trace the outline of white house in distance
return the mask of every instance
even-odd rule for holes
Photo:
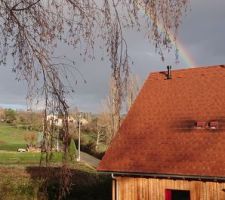
[[[54,123],[56,126],[61,127],[62,127],[63,123],[63,119],[58,117],[58,116],[53,114],[49,114],[48,116],[47,114],[47,121],[49,121],[51,125],[51,123]],[[78,120],[71,116],[68,117],[68,122],[70,123],[77,124],[78,122]],[[87,119],[81,117],[79,120],[82,125],[86,125],[88,124],[88,120],[85,120]]]

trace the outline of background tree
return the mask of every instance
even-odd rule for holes
[[[0,108],[0,122],[5,120],[5,112],[3,108]]]
[[[97,141],[105,135],[107,143],[109,144],[114,137],[118,130],[121,122],[121,116],[122,104],[123,102],[127,112],[134,101],[138,93],[139,89],[139,83],[137,75],[130,73],[127,79],[127,80],[126,84],[123,84],[123,87],[126,92],[125,94],[120,94],[118,89],[116,85],[116,82],[114,78],[111,79],[109,86],[109,93],[108,97],[104,100],[103,105],[103,112],[98,116],[97,123]],[[120,102],[118,105],[118,98]]]
[[[33,132],[29,132],[31,133],[26,133],[24,137],[24,139],[27,143],[29,147],[35,147],[37,142],[37,134]]]
[[[16,111],[12,109],[5,109],[4,113],[5,117],[5,121],[8,123],[12,124],[16,119],[16,115],[17,115]]]
[[[29,130],[31,130],[42,131],[43,125],[42,114],[41,112],[25,111],[18,111],[17,113],[16,126],[22,128]]]
[[[106,142],[108,144],[110,144],[118,129],[120,125],[120,121],[121,119],[120,115],[121,107],[115,107],[118,106],[115,101],[115,86],[113,80],[112,82],[111,80],[110,85],[109,95],[103,100],[102,105],[102,110],[103,110],[99,115],[99,117],[97,123],[97,128],[99,132],[103,133],[105,132]],[[103,126],[105,130],[104,132],[103,130]]]
[[[100,144],[102,143],[107,144],[109,141],[110,121],[109,114],[103,111],[103,112],[100,113],[96,119],[96,135],[97,133],[96,139],[96,143],[95,150],[97,151],[99,147]]]
[[[140,80],[137,75],[130,73],[128,77],[127,86],[125,87],[127,87],[126,91],[125,100],[126,111],[128,112],[130,108],[134,101],[135,100],[140,88]]]
[[[18,74],[18,79],[25,79],[28,84],[28,99],[31,101],[33,96],[44,96],[44,106],[45,104],[44,118],[46,119],[48,112],[54,110],[61,113],[63,117],[63,144],[64,158],[66,158],[68,153],[69,136],[68,125],[68,107],[66,97],[69,91],[74,91],[63,81],[73,75],[71,68],[75,62],[54,55],[54,50],[60,41],[72,46],[75,48],[83,46],[80,54],[89,58],[94,59],[94,49],[96,41],[102,40],[111,63],[112,75],[115,83],[116,93],[114,100],[117,104],[117,108],[121,108],[121,95],[123,92],[123,84],[126,80],[129,73],[129,60],[126,41],[124,37],[124,29],[136,27],[143,30],[143,27],[147,27],[145,31],[155,46],[163,60],[163,48],[170,49],[172,43],[176,38],[170,38],[169,33],[176,35],[178,27],[181,22],[182,15],[188,4],[188,0],[172,0],[174,1],[162,0],[158,1],[152,0],[142,0],[138,1],[122,0],[102,0],[98,1],[92,0],[15,0],[0,0],[0,64],[6,64],[9,57],[13,57],[14,63],[13,71]],[[51,148],[48,148],[51,138],[51,129],[48,127],[48,123],[44,119],[44,138],[42,148],[47,158],[51,152]],[[64,187],[60,188],[59,195],[59,199],[67,193],[69,181],[65,178],[61,178],[61,183]],[[63,158],[62,177],[69,175],[66,159]],[[145,26],[141,26],[139,18],[146,14]],[[163,32],[159,31],[159,24],[161,24],[164,30]],[[74,59],[78,56],[74,54]],[[114,113],[118,113],[117,109]],[[118,127],[117,123],[114,127]],[[48,159],[44,159],[47,163]]]
[[[116,133],[119,128],[120,124],[120,115],[122,104],[122,98],[123,98],[121,93],[118,89],[116,85],[118,83],[116,83],[117,81],[113,78],[112,77],[110,84],[110,91],[109,95],[107,99],[106,105],[109,113],[110,113],[111,117],[110,116],[111,126],[111,131],[110,141],[114,137]],[[119,100],[119,104],[118,102]]]

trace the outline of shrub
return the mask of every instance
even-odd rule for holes
[[[5,121],[8,123],[12,123],[16,120],[16,116],[17,114],[15,110],[11,109],[6,109],[4,115],[5,113]]]
[[[32,147],[36,145],[37,141],[37,137],[36,133],[32,132],[28,133],[26,133],[24,137],[24,139],[28,144],[28,145]]]
[[[69,157],[70,161],[75,161],[75,160],[77,156],[77,151],[76,146],[74,140],[75,139],[71,139],[69,147],[68,151],[69,149]]]

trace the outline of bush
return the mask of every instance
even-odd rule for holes
[[[2,168],[0,172],[0,200],[15,200],[19,199],[24,200],[58,200],[57,196],[59,187],[59,181],[61,168],[57,167],[52,167],[48,168],[44,167],[27,167],[26,171],[21,168],[14,168],[8,169]],[[71,178],[72,184],[70,190],[70,192],[65,199],[68,200],[107,200],[111,198],[111,179],[110,175],[97,174],[96,172],[84,165],[73,165],[78,168],[71,169]]]
[[[12,123],[16,120],[16,116],[17,114],[15,110],[11,109],[6,109],[5,112],[5,121],[8,123]]]
[[[24,139],[30,147],[32,147],[36,145],[37,141],[37,134],[33,132],[29,132],[31,133],[26,133],[24,137]]]
[[[68,151],[69,149],[69,157],[70,161],[75,161],[75,160],[77,156],[77,151],[76,146],[74,140],[75,139],[71,139],[69,147]]]
[[[40,181],[35,181],[27,179],[21,178],[11,179],[13,178],[5,178],[0,181],[0,200],[14,200],[21,199],[25,200],[36,199],[35,197],[39,196],[37,195],[40,185]]]

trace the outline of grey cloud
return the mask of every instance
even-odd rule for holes
[[[225,14],[224,9],[225,5],[225,1],[221,0],[217,0],[213,1],[209,0],[192,0],[191,2],[191,6],[192,8],[190,12],[188,12],[188,15],[183,19],[183,23],[180,28],[180,36],[182,39],[188,46],[193,45],[195,46],[209,41],[212,43],[217,39],[220,38],[221,42],[224,44],[223,36],[225,32]],[[213,48],[216,46],[214,45],[211,47]]]
[[[1,71],[0,76],[0,103],[3,104],[16,104],[25,105],[26,103],[25,99],[26,97],[26,89],[25,82],[21,81],[19,82],[15,80],[16,76],[16,74],[14,73],[12,73],[11,69],[7,66],[0,66]]]

